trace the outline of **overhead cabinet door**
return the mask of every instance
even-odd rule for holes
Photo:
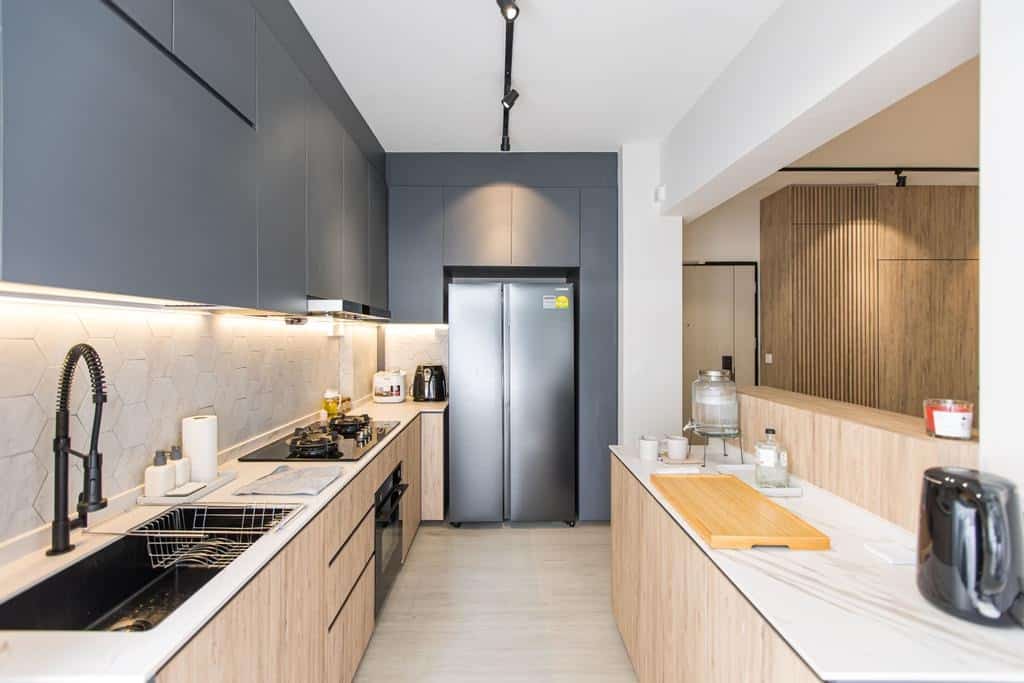
[[[580,191],[576,188],[531,188],[515,187],[512,192],[512,219],[511,238],[512,266],[526,266],[575,267],[580,265]]]
[[[281,312],[304,313],[306,306],[306,110],[311,91],[303,75],[268,28],[259,20],[257,38],[259,61],[258,135],[260,150],[259,255],[259,308]]]
[[[313,92],[309,101],[307,170],[308,176],[308,244],[307,251],[308,273],[308,294],[317,298],[336,299],[342,297],[342,176],[343,130],[326,103]]]
[[[445,216],[444,229],[444,264],[455,266],[511,266],[511,229],[512,189],[507,186],[487,186],[483,187],[446,187],[444,191]]]
[[[250,121],[255,121],[256,104],[255,87],[256,83],[255,12],[247,0],[174,0],[173,15],[173,52],[214,90]]]
[[[369,283],[368,260],[369,255],[368,234],[369,208],[368,164],[362,152],[347,133],[343,133],[343,154],[344,158],[343,181],[342,281],[344,298],[364,304],[369,303]]]
[[[444,323],[443,231],[444,227],[444,190],[439,187],[391,187],[388,192],[389,202],[388,222],[389,226],[389,304],[392,322],[411,323]]]
[[[3,4],[3,280],[248,307],[256,306],[257,154],[256,132],[109,7],[101,2],[64,2],[56,12],[52,3],[26,1]]]
[[[372,306],[384,309],[389,308],[388,283],[388,258],[387,189],[383,173],[370,166],[369,171],[369,298],[368,303]]]
[[[144,31],[166,49],[172,49],[173,4],[173,0],[113,0],[113,4],[123,12]]]

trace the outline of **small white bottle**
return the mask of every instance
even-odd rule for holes
[[[144,496],[149,497],[158,497],[162,496],[175,487],[175,471],[173,466],[168,464],[167,451],[156,451],[152,465],[147,467],[145,471]]]
[[[190,459],[183,457],[180,446],[176,446],[171,447],[170,456],[170,465],[174,468],[175,474],[175,486],[178,487],[190,481]]]
[[[757,443],[755,447],[755,478],[758,488],[784,488],[788,486],[789,475],[788,470],[788,453],[780,447],[775,438],[775,429],[770,427],[765,430],[766,440]]]

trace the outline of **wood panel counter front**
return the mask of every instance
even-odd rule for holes
[[[978,442],[934,438],[927,435],[922,418],[766,387],[740,387],[739,403],[743,451],[753,453],[755,443],[761,439],[767,426],[775,428],[779,442],[787,449],[792,473],[911,531],[916,531],[921,482],[924,470],[933,466],[978,467]]]

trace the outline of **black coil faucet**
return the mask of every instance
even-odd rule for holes
[[[81,343],[72,347],[65,357],[59,380],[56,416],[56,429],[53,443],[55,467],[54,486],[54,516],[52,524],[52,545],[47,555],[58,555],[69,551],[74,547],[70,542],[71,529],[87,526],[87,514],[106,507],[107,501],[102,495],[102,455],[98,449],[103,403],[107,400],[102,362],[96,350],[88,344]],[[84,454],[71,448],[69,429],[70,414],[68,405],[74,374],[80,359],[84,359],[90,376],[94,409],[92,429],[88,454]],[[78,518],[73,521],[68,518],[68,455],[74,455],[82,459],[84,464],[84,484],[77,503]]]

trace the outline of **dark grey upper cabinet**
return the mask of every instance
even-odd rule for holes
[[[389,304],[392,322],[409,323],[444,323],[443,229],[444,225],[444,190],[439,187],[392,187],[388,188],[389,209],[388,213],[389,239]]]
[[[261,21],[257,21],[258,72],[258,135],[260,151],[260,166],[258,304],[261,309],[292,313],[305,313],[306,306],[306,109],[312,93],[303,75],[271,32]]]
[[[369,173],[369,304],[374,307],[388,309],[388,195],[384,174],[370,166]]]
[[[24,1],[3,3],[3,191],[2,278],[7,280],[81,289],[249,307],[256,306],[258,167],[256,132],[102,2],[64,2],[56,12],[52,3]]]
[[[509,186],[466,187],[448,187],[444,189],[444,264],[456,266],[507,266],[511,264],[511,233],[512,191]]]
[[[616,304],[618,295],[618,197],[616,188],[583,188],[580,192],[581,214],[581,266],[577,316],[579,325],[578,360],[580,370],[577,396],[579,425],[579,517],[586,520],[607,520],[610,516],[610,465],[607,453],[609,444],[617,443],[618,383],[617,373],[618,313]]]
[[[511,238],[512,266],[573,267],[580,265],[580,191],[575,188],[546,188],[514,187],[512,195],[512,221]]]
[[[173,0],[113,0],[113,4],[119,8],[155,40],[168,50],[172,49]]]
[[[345,299],[365,304],[369,304],[369,193],[368,164],[362,152],[347,133],[343,133],[344,145],[343,185],[342,276],[343,294]]]
[[[248,0],[174,0],[173,15],[173,52],[213,89],[251,121],[256,121],[256,86],[255,11]]]
[[[337,299],[343,296],[342,236],[343,226],[342,196],[344,132],[342,128],[327,105],[313,92],[309,101],[307,139],[308,166],[307,170],[308,196],[307,233],[308,294],[317,298]]]

